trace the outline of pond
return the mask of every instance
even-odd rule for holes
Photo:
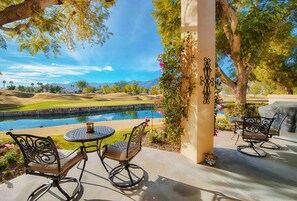
[[[63,125],[74,124],[85,123],[89,121],[92,122],[97,122],[114,120],[135,119],[145,119],[145,117],[152,118],[160,118],[163,116],[157,112],[153,110],[132,110],[130,111],[124,111],[108,113],[94,113],[70,115],[56,115],[52,116],[48,115],[44,116],[38,116],[16,117],[10,117],[0,118],[0,131],[17,130],[21,129],[34,128],[46,127]]]

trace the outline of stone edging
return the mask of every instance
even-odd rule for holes
[[[71,108],[54,108],[50,109],[34,110],[21,111],[5,112],[0,112],[0,118],[3,117],[9,117],[24,116],[49,115],[70,114],[76,114],[87,113],[98,112],[119,111],[131,110],[154,109],[154,104],[133,104],[135,105],[131,105],[111,106],[99,106],[91,107]]]

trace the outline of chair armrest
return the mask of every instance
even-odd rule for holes
[[[64,157],[60,157],[60,159],[64,159],[67,158],[73,154],[78,152],[80,149],[80,152],[84,155],[86,155],[86,153],[85,149],[81,146],[79,147],[76,148],[76,149],[69,153]]]
[[[103,147],[101,148],[106,150],[108,146],[108,144],[106,144],[102,146]]]
[[[126,137],[132,133],[126,133],[122,135],[124,136],[124,141],[128,138]]]

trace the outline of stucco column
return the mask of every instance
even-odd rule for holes
[[[195,88],[190,99],[190,105],[189,109],[188,120],[184,122],[184,135],[182,136],[181,149],[181,153],[196,163],[204,162],[204,154],[207,153],[213,152],[214,120],[214,84],[213,80],[215,77],[215,0],[182,0],[181,9],[182,29],[182,33],[189,32],[193,33],[194,40],[197,40],[198,47],[197,45],[196,59],[197,71],[194,76],[195,84],[196,82]],[[209,59],[209,64],[210,68],[208,72],[210,76],[204,76],[208,74],[206,68],[204,71],[205,63],[205,58]],[[208,101],[203,93],[211,92]]]

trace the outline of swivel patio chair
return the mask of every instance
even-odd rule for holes
[[[283,123],[287,116],[288,115],[284,115],[277,113],[274,116],[275,120],[272,125],[269,131],[268,136],[270,138],[274,137],[275,136],[279,136],[280,134],[281,127]],[[270,149],[281,149],[283,148],[279,145],[269,140],[266,142],[262,142],[260,145],[260,147]],[[266,145],[269,144],[271,145]]]
[[[243,120],[242,137],[243,141],[249,143],[248,145],[241,145],[237,147],[237,150],[242,153],[251,156],[261,157],[265,157],[267,154],[265,151],[260,148],[255,146],[256,142],[257,143],[267,142],[269,140],[268,133],[269,135],[269,130],[273,121],[274,121],[274,118],[258,117],[244,117]]]
[[[62,150],[58,150],[55,144],[50,136],[46,137],[35,136],[28,134],[14,134],[10,132],[5,133],[11,136],[20,148],[21,151],[24,157],[25,173],[45,177],[50,179],[47,183],[43,184],[31,193],[26,201],[37,200],[42,197],[45,193],[49,191],[51,187],[55,187],[65,196],[67,200],[71,200],[78,195],[81,191],[81,186],[80,181],[75,178],[70,177],[66,177],[69,170],[79,162],[84,159],[84,165],[87,158],[84,150],[81,146],[72,151]],[[74,182],[76,185],[71,195],[65,192],[60,185],[60,184],[69,182]],[[82,169],[81,176],[83,172]]]
[[[133,128],[131,133],[124,134],[124,139],[113,144],[103,146],[102,154],[100,158],[106,170],[109,174],[109,179],[112,184],[117,187],[122,188],[127,188],[132,187],[136,185],[141,182],[144,178],[144,170],[136,164],[129,163],[141,150],[141,146],[142,138],[146,126],[148,121],[146,121]],[[119,165],[109,171],[106,166],[105,160],[106,158],[120,162]],[[136,174],[130,169],[139,169],[135,171],[141,171],[140,176]],[[126,170],[126,175],[121,171]],[[127,182],[127,177],[129,179]]]

